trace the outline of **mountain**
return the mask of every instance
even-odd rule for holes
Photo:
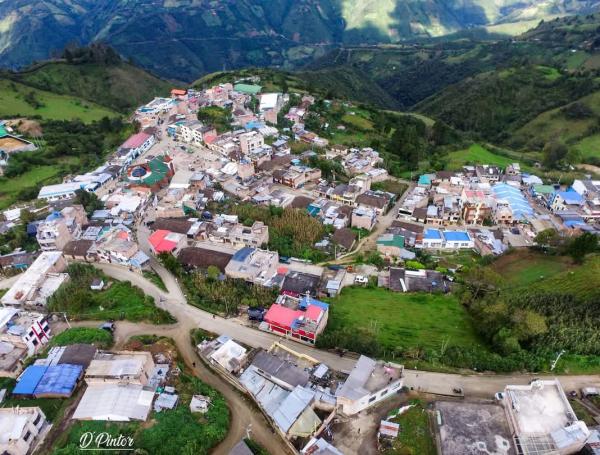
[[[445,35],[469,28],[490,25],[500,26],[536,20],[550,16],[590,12],[600,8],[600,0],[262,0],[48,0],[0,0],[0,60],[3,66],[15,68],[50,57],[70,43],[86,44],[98,41],[107,42],[128,58],[162,76],[177,80],[190,81],[200,75],[219,70],[252,66],[270,66],[297,67],[323,55],[332,48],[342,45],[397,43],[410,39]]]
[[[109,112],[113,115],[129,113],[138,106],[146,102],[153,96],[168,95],[171,84],[129,63],[125,62],[111,49],[102,45],[94,45],[90,47],[73,49],[68,52],[68,59],[42,62],[17,72],[9,71],[0,72],[0,86],[6,90],[0,90],[0,101],[6,101],[0,110],[3,116],[13,116],[21,114],[27,116],[38,115],[44,118],[100,118],[103,113]],[[95,112],[87,112],[90,108]]]

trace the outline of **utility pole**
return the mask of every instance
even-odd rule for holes
[[[555,368],[560,358],[565,352],[564,348],[563,350],[561,350],[559,354],[558,354],[556,358],[553,362],[551,367],[551,371],[553,371]]]

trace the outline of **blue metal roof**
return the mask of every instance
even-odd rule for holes
[[[432,240],[437,239],[441,240],[442,236],[440,231],[436,229],[426,229],[424,233],[424,238],[428,240]]]
[[[468,233],[464,231],[445,231],[444,234],[445,239],[451,241],[466,241],[466,242],[470,241],[470,237]]]
[[[303,310],[307,308],[309,305],[313,305],[318,307],[326,311],[328,311],[329,305],[326,303],[305,295],[300,301],[299,304],[299,308]]]
[[[239,262],[243,262],[251,255],[254,250],[254,248],[248,247],[244,247],[238,251],[232,256],[232,260]]]
[[[22,374],[19,379],[19,381],[13,390],[11,394],[18,395],[33,395],[34,392],[38,384],[41,380],[48,367],[40,365],[32,365],[27,368]]]
[[[558,195],[565,200],[565,203],[570,204],[581,204],[584,200],[582,196],[574,190],[570,189],[571,190],[557,192]]]
[[[47,367],[47,368],[35,389],[34,396],[53,395],[70,396],[72,393],[82,373],[83,368],[81,365],[65,364],[60,364]]]
[[[530,204],[518,188],[504,183],[500,183],[493,186],[492,189],[497,199],[501,199],[507,201],[513,213],[513,217],[518,220],[519,220],[528,215],[533,215],[534,211]]]

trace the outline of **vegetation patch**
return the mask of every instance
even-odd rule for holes
[[[507,285],[512,286],[528,285],[537,281],[549,278],[564,271],[573,265],[571,263],[567,257],[539,253],[532,251],[521,249],[502,256],[492,263],[491,268],[503,277]]]
[[[401,425],[398,437],[393,443],[393,448],[385,453],[393,454],[412,455],[434,455],[437,453],[434,441],[434,436],[431,430],[429,422],[429,415],[424,403],[420,400],[416,399],[409,403],[412,407],[407,411],[395,418],[390,420]]]
[[[92,344],[101,349],[108,349],[113,343],[113,336],[109,331],[98,328],[75,327],[66,330],[52,337],[49,344],[50,347],[55,346],[63,346],[82,343],[83,344]]]
[[[94,267],[87,264],[73,263],[68,266],[67,271],[70,277],[49,300],[48,306],[51,311],[65,312],[70,319],[89,320],[110,319],[135,321],[146,321],[156,324],[165,324],[175,322],[174,318],[167,312],[156,306],[153,298],[144,294],[142,290],[134,286],[129,282],[112,280]],[[91,291],[90,286],[94,278],[102,278],[107,287],[101,291]]]

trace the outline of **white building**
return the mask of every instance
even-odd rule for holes
[[[21,311],[15,308],[0,308],[0,342],[16,345],[20,343],[25,345],[29,356],[34,355],[38,350],[49,342],[51,330],[45,315],[38,313]]]
[[[566,455],[578,453],[583,448],[590,433],[585,423],[577,418],[558,380],[537,380],[528,385],[508,385],[505,389],[503,403],[512,435],[521,454],[526,455],[548,454],[557,455]]]
[[[80,205],[66,207],[59,212],[53,212],[42,222],[38,225],[37,229],[36,238],[42,251],[61,251],[68,242],[79,239],[82,232],[82,226],[87,223],[87,217],[84,208]]]
[[[43,252],[26,271],[18,279],[0,300],[3,305],[45,305],[47,300],[58,288],[62,283],[68,279],[68,274],[62,273],[66,267],[66,262],[61,252]]]
[[[38,199],[43,199],[47,201],[55,201],[59,200],[70,199],[75,196],[76,191],[80,190],[85,188],[86,182],[69,182],[67,183],[43,186],[40,190],[38,194]]]
[[[34,451],[37,445],[43,438],[49,425],[43,412],[39,407],[17,407],[15,408],[0,408],[0,453],[11,455],[25,455]]]
[[[177,132],[178,136],[182,141],[200,146],[203,145],[205,135],[210,134],[216,135],[216,131],[211,127],[203,125],[200,121],[193,121],[191,122],[183,123],[178,126],[178,130]]]
[[[256,150],[261,148],[265,145],[263,135],[255,131],[252,131],[247,133],[242,134],[239,136],[241,151],[246,155],[252,154]]]
[[[398,392],[403,383],[402,377],[403,367],[399,365],[377,361],[363,355],[358,360],[347,379],[336,392],[337,403],[341,410],[346,415],[353,415]]]

